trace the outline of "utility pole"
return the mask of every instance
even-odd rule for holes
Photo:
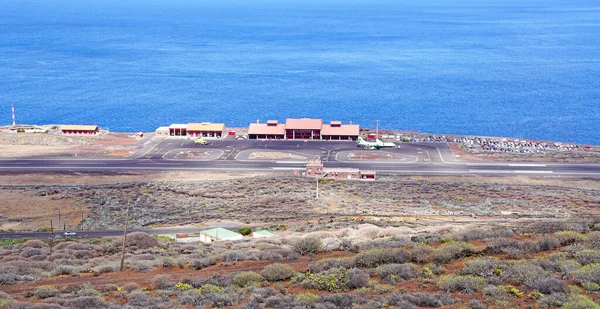
[[[125,225],[123,242],[122,253],[121,261],[120,266],[120,271],[123,271],[124,265],[125,252],[127,235],[128,224],[129,212],[129,207],[130,205],[128,201],[128,203],[126,213],[126,220]]]
[[[12,103],[12,126],[16,126],[15,115],[14,103],[13,105]]]
[[[379,138],[378,131],[379,120],[376,120],[376,140]]]
[[[50,251],[49,258],[51,262],[52,260],[52,252],[53,248],[54,236],[53,223],[51,218],[50,223],[51,232],[50,237]]]

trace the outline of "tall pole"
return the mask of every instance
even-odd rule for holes
[[[316,199],[319,199],[319,176],[317,173],[316,178]]]
[[[376,120],[376,141],[379,137],[378,132],[378,128],[379,120]]]
[[[120,271],[123,271],[124,265],[125,252],[127,235],[128,224],[129,212],[129,202],[128,202],[126,214],[126,222],[124,232],[123,245],[122,250],[122,254],[120,266]]]
[[[16,125],[15,118],[15,113],[14,104],[12,104],[12,125],[14,126]]]
[[[50,239],[50,251],[49,258],[51,262],[52,260],[52,255],[54,240],[54,232],[52,218],[50,221],[50,228],[51,232]]]

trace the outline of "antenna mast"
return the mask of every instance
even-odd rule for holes
[[[15,118],[15,113],[14,104],[12,104],[12,126],[15,126],[16,125]]]

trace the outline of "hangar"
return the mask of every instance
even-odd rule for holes
[[[268,120],[266,124],[260,123],[256,123],[250,124],[248,131],[248,135],[250,139],[285,139],[285,124],[279,124],[277,120]]]
[[[194,137],[221,137],[225,128],[224,123],[216,123],[205,122],[201,123],[192,123],[188,124],[187,129],[187,135]]]
[[[98,134],[99,132],[99,127],[96,125],[64,125],[59,127],[62,132],[62,134],[70,134],[87,135],[91,135]]]
[[[321,133],[322,139],[327,140],[356,140],[360,134],[360,130],[359,125],[355,125],[351,123],[346,125],[342,124],[341,121],[331,121],[330,124],[325,124],[322,126]]]

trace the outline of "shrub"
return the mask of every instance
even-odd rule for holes
[[[457,302],[457,300],[451,298],[449,294],[441,292],[437,292],[433,294],[419,292],[419,293],[408,294],[404,295],[404,299],[415,305],[422,307],[440,307],[453,304]]]
[[[596,250],[592,250],[588,249],[589,250],[583,250],[575,253],[575,259],[580,263],[584,265],[596,263],[600,263],[600,251]]]
[[[368,283],[370,278],[368,274],[356,268],[354,268],[349,270],[347,274],[348,284],[348,288],[350,289],[354,289],[361,288],[367,286]]]
[[[211,256],[212,257],[207,257],[193,260],[188,267],[195,270],[199,270],[202,269],[206,267],[212,266],[217,264],[217,261],[215,257]]]
[[[419,245],[415,247],[414,247],[411,252],[411,260],[416,263],[426,263],[431,261],[432,259],[431,255],[435,251],[430,246],[426,245]]]
[[[261,273],[261,276],[267,280],[272,282],[277,281],[281,281],[286,280],[292,277],[295,273],[292,267],[287,264],[278,263],[274,263],[265,267]]]
[[[589,264],[584,266],[578,270],[573,273],[574,280],[579,283],[588,282],[592,282],[600,285],[600,263],[595,263],[593,264]]]
[[[538,239],[535,243],[535,250],[538,252],[545,251],[549,251],[554,249],[560,246],[561,242],[555,237],[547,235],[544,235]]]
[[[128,304],[132,306],[146,308],[150,307],[154,304],[155,300],[143,291],[133,291],[127,296]]]
[[[119,271],[119,265],[114,264],[110,263],[112,264],[102,264],[97,266],[92,269],[94,273],[103,273],[114,272]]]
[[[108,307],[104,300],[99,297],[93,296],[83,296],[73,299],[69,300],[65,305],[69,308],[95,309],[107,308]]]
[[[394,286],[387,284],[375,284],[373,287],[373,289],[374,293],[379,294],[386,294],[394,290]]]
[[[571,231],[562,231],[555,233],[555,237],[560,241],[561,245],[565,246],[568,245],[572,245],[572,244],[584,242],[587,238],[585,235],[577,232]]]
[[[256,286],[260,283],[264,281],[264,278],[256,272],[249,271],[247,272],[241,272],[236,274],[232,279],[232,283],[242,288],[250,286]]]
[[[539,266],[535,265],[525,262],[514,262],[506,264],[503,268],[503,275],[505,279],[512,280],[520,284],[532,282],[540,278],[547,277],[551,274]]]
[[[599,309],[600,307],[600,306],[593,301],[593,300],[586,296],[582,295],[576,295],[563,304],[561,308],[566,309]]]
[[[269,297],[265,300],[265,306],[269,308],[291,308],[292,306],[293,299],[294,298],[281,295],[277,295]]]
[[[253,253],[242,251],[230,251],[225,253],[224,253],[221,258],[222,263],[223,262],[232,262],[248,260],[258,260],[258,257]]]
[[[415,278],[418,272],[419,268],[415,265],[411,263],[407,263],[405,264],[386,264],[378,266],[376,272],[380,279],[390,284],[395,284],[398,282]]]
[[[487,307],[480,302],[480,301],[476,299],[471,299],[467,304],[468,308],[471,309],[486,309]]]
[[[451,243],[446,243],[442,245],[435,251],[434,258],[436,262],[441,263],[447,263],[453,260],[461,258],[469,255],[474,252],[473,247],[469,243],[461,242],[449,242]]]
[[[403,294],[399,293],[393,293],[387,298],[386,302],[387,304],[395,306],[402,309],[416,309],[416,306],[415,306],[406,300],[405,299]]]
[[[40,240],[29,240],[25,242],[21,245],[22,250],[23,249],[28,248],[35,248],[39,249],[44,248],[48,248],[49,246],[44,242]]]
[[[315,303],[319,298],[319,296],[315,294],[311,293],[301,293],[297,295],[296,295],[294,299],[294,303],[301,306],[308,307],[313,307]]]
[[[130,292],[141,289],[140,288],[140,287],[137,283],[132,282],[128,283],[127,282],[124,286],[123,284],[122,290],[127,291],[125,292]]]
[[[42,255],[43,251],[41,249],[33,248],[28,248],[30,249],[26,249],[21,252],[21,257],[25,258],[29,258],[33,256],[35,256]]]
[[[319,302],[325,304],[327,308],[352,308],[353,304],[357,302],[357,299],[353,295],[344,293],[338,293],[336,294],[321,295]]]
[[[60,293],[59,292],[55,287],[51,286],[40,286],[33,292],[34,296],[40,299],[43,299],[56,296]]]
[[[473,293],[482,289],[486,286],[486,282],[483,278],[475,276],[469,275],[456,275],[452,274],[450,275],[445,275],[438,279],[437,284],[439,288],[443,290],[448,292],[452,292],[459,291],[463,293],[469,294]]]
[[[527,284],[530,287],[544,294],[558,293],[562,293],[566,291],[566,284],[561,280],[553,278],[539,278]]]
[[[78,268],[73,266],[67,265],[57,265],[54,269],[52,273],[54,275],[70,275],[75,276],[79,275],[80,272]]]
[[[592,282],[584,282],[580,284],[582,285],[581,286],[586,289],[590,291],[600,291],[600,284],[599,284]]]
[[[167,274],[159,274],[154,277],[152,281],[153,285],[153,288],[156,290],[161,289],[165,289],[169,288],[172,284],[171,282],[172,280],[171,276]]]
[[[497,238],[495,239],[487,240],[486,243],[488,252],[493,254],[497,254],[505,252],[506,249],[511,248],[520,248],[520,244],[519,241],[509,238]]]
[[[342,267],[337,268],[333,268],[327,271],[315,274],[310,272],[304,275],[300,284],[305,288],[310,288],[319,290],[323,290],[331,292],[343,292],[348,290],[349,288],[348,270]]]
[[[494,275],[494,270],[498,267],[499,263],[497,259],[490,257],[482,257],[484,258],[479,258],[465,262],[463,268],[463,274],[482,276],[483,277]]]
[[[351,258],[327,258],[319,260],[313,264],[309,264],[308,268],[310,272],[316,273],[327,270],[332,268],[336,268],[341,266],[347,269],[354,267],[354,260]]]
[[[157,239],[150,235],[142,232],[134,232],[127,235],[127,246],[130,247],[136,247],[140,249],[146,249],[155,247],[159,246]]]
[[[505,228],[496,228],[492,229],[471,229],[459,232],[451,236],[453,240],[460,241],[469,241],[479,239],[495,238],[504,237],[509,237],[514,235],[514,232],[512,230]]]
[[[399,264],[407,262],[410,260],[411,256],[409,252],[403,249],[373,249],[361,252],[354,257],[354,261],[356,266],[360,267],[369,268],[373,268],[383,264],[397,263]]]
[[[244,236],[250,235],[252,233],[252,229],[248,227],[243,227],[239,229],[238,228],[238,232]]]
[[[315,237],[304,237],[294,242],[292,246],[293,250],[298,253],[301,254],[317,253],[321,251],[322,251],[323,245],[322,241],[319,239]]]

